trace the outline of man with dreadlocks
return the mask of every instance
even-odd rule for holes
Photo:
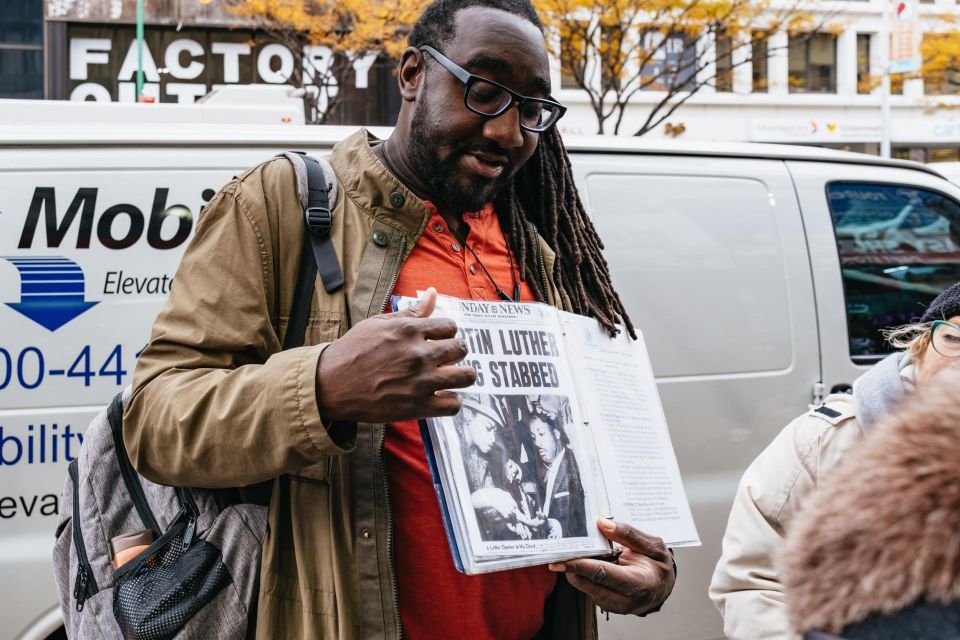
[[[271,489],[268,532],[264,543],[255,631],[260,638],[580,638],[596,638],[595,608],[642,615],[657,610],[672,590],[675,569],[665,545],[623,523],[599,522],[600,531],[625,548],[617,563],[588,559],[477,576],[460,575],[451,559],[417,424],[419,418],[457,414],[461,401],[452,390],[473,384],[474,369],[456,365],[468,352],[452,321],[429,318],[436,298],[432,290],[418,308],[384,315],[390,294],[411,296],[429,288],[461,298],[538,300],[598,319],[610,331],[634,331],[610,280],[600,241],[575,191],[568,158],[554,125],[565,109],[550,98],[549,66],[541,25],[528,0],[434,0],[415,24],[397,70],[402,105],[394,133],[383,143],[362,130],[336,146],[330,158],[338,192],[330,234],[345,284],[329,293],[317,285],[302,347],[284,349],[304,238],[297,179],[292,163],[283,157],[267,161],[228,183],[207,205],[135,372],[134,389],[124,420],[124,441],[137,471],[153,481],[175,486],[243,487],[266,482]]]

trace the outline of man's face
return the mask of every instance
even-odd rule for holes
[[[519,129],[519,109],[513,106],[496,118],[488,118],[471,112],[464,104],[464,84],[427,54],[423,54],[425,78],[411,122],[409,154],[414,168],[431,187],[435,195],[453,209],[463,212],[477,211],[494,198],[535,151],[540,135]],[[458,11],[455,20],[455,35],[443,43],[430,43],[450,59],[471,73],[500,83],[525,96],[546,98],[549,94],[549,66],[543,36],[534,25],[522,18],[499,10],[483,7],[472,7]]]
[[[496,425],[494,421],[488,417],[478,412],[469,411],[470,414],[467,420],[466,427],[468,434],[474,445],[480,453],[486,454],[491,450],[495,442],[496,430]]]
[[[559,443],[553,430],[547,423],[540,419],[534,418],[530,423],[531,434],[533,438],[533,443],[541,460],[546,464],[550,464],[558,454],[559,448]]]

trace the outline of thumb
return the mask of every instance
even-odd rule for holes
[[[407,309],[398,313],[397,315],[410,317],[427,318],[431,316],[435,310],[437,298],[437,293],[434,287],[428,288],[423,297],[419,299],[416,303]]]

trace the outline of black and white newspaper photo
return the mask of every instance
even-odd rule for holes
[[[594,481],[594,456],[584,449],[593,445],[584,437],[572,377],[564,354],[559,322],[553,309],[544,305],[481,302],[442,299],[437,303],[444,315],[454,318],[469,350],[466,363],[477,371],[477,384],[461,392],[462,408],[458,416],[428,420],[431,437],[438,446],[437,463],[455,491],[445,490],[452,519],[460,518],[473,559],[481,559],[533,554],[555,556],[606,553],[610,548],[594,524],[600,513]]]
[[[554,539],[586,536],[587,528],[585,498],[577,456],[571,447],[567,433],[572,424],[569,399],[565,396],[464,394],[462,411],[454,419],[465,473],[481,536],[484,541]]]

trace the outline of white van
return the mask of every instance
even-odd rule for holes
[[[960,185],[960,162],[950,161],[952,162],[942,162],[928,163],[928,166],[952,182],[956,184]]]
[[[644,619],[616,616],[601,620],[603,638],[721,639],[721,620],[706,595],[737,481],[748,463],[788,421],[829,390],[846,387],[885,351],[877,330],[921,314],[923,304],[960,277],[960,189],[921,165],[838,152],[768,145],[696,144],[613,138],[568,138],[574,170],[582,196],[604,240],[614,280],[636,325],[645,332],[681,469],[704,545],[678,551],[679,583],[662,612]],[[49,122],[29,127],[0,125],[0,428],[0,638],[45,638],[60,627],[49,557],[67,461],[77,454],[84,428],[94,413],[128,382],[203,205],[230,177],[284,149],[323,153],[353,130],[335,127],[105,124],[60,125]],[[47,283],[30,274],[52,270],[63,276]]]

